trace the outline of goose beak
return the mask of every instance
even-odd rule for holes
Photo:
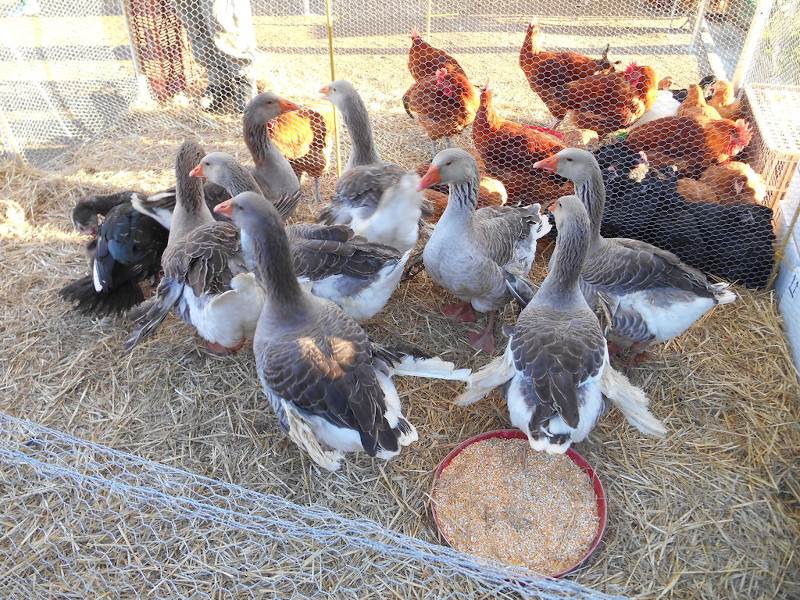
[[[213,209],[215,213],[223,215],[232,220],[233,204],[233,199],[231,198],[217,205]]]
[[[281,112],[285,112],[297,110],[301,108],[298,104],[282,98],[278,102]]]
[[[559,158],[556,154],[547,158],[537,162],[532,166],[535,168],[542,169],[547,171],[556,172],[558,164]]]
[[[204,174],[203,167],[202,163],[200,163],[194,167],[190,172],[190,176],[195,177],[204,177]]]
[[[326,97],[330,94],[330,89],[328,85],[324,85],[326,86],[321,87],[319,91],[319,93]]]
[[[423,177],[420,181],[417,187],[418,191],[424,190],[433,185],[441,182],[441,177],[439,168],[435,165],[431,165]]]

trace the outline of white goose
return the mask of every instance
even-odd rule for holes
[[[333,301],[352,317],[360,321],[367,320],[382,310],[398,286],[411,252],[401,254],[393,248],[357,237],[349,227],[341,225],[305,224],[288,224],[286,231],[289,238],[294,268],[302,285],[313,294]],[[204,156],[192,171],[195,176],[202,177],[226,189],[231,197],[247,191],[259,193],[259,188],[250,173],[230,155],[218,151]],[[254,258],[249,237],[242,231],[242,246],[249,267],[254,268]]]
[[[334,195],[329,204],[321,211],[318,220],[328,224],[347,224],[371,241],[391,245],[402,252],[416,244],[424,198],[418,190],[409,187],[411,174],[401,184],[401,178],[408,173],[398,165],[382,161],[376,148],[369,116],[362,99],[350,82],[339,79],[325,86],[320,90],[324,97],[336,106],[342,115],[352,142],[352,150],[345,169],[337,183]]]
[[[496,312],[512,298],[505,284],[504,270],[523,276],[528,274],[535,257],[537,240],[548,233],[551,227],[548,221],[540,215],[540,206],[536,204],[521,208],[502,206],[485,207],[476,211],[479,181],[477,164],[470,154],[460,149],[448,149],[438,153],[420,184],[422,188],[438,183],[449,183],[448,204],[424,249],[423,259],[426,270],[434,281],[459,298],[462,302],[444,307],[443,312],[447,315],[463,321],[475,321],[474,310],[490,313],[484,330],[470,336],[470,343],[490,354],[494,349],[494,323]]]
[[[552,171],[573,181],[577,195],[586,207],[592,227],[589,242],[589,253],[581,274],[581,286],[590,304],[594,306],[597,294],[601,294],[607,301],[612,323],[609,339],[623,347],[630,347],[634,353],[643,351],[651,343],[665,341],[680,335],[714,306],[733,302],[737,299],[727,283],[711,283],[703,273],[683,263],[673,254],[641,241],[624,238],[602,238],[600,231],[605,200],[605,189],[600,169],[593,155],[586,151],[574,148],[567,148],[544,160],[536,163],[536,167]]]
[[[494,387],[505,386],[508,408],[512,424],[527,434],[532,449],[552,453],[563,453],[574,443],[583,441],[595,426],[603,410],[603,391],[609,390],[613,402],[617,403],[631,422],[643,431],[655,435],[664,434],[663,426],[647,411],[645,395],[610,368],[606,343],[598,320],[581,293],[579,277],[589,246],[590,223],[585,210],[576,195],[559,198],[551,209],[555,216],[558,235],[551,269],[541,286],[519,316],[509,340],[506,353],[473,375],[465,392],[456,402],[464,407],[480,399]]]
[[[162,266],[164,273],[155,296],[150,300],[146,312],[138,319],[134,330],[124,345],[128,351],[157,330],[171,309],[175,307],[179,316],[194,327],[213,352],[226,353],[238,351],[254,332],[263,299],[263,293],[252,273],[248,273],[241,251],[239,233],[234,224],[215,221],[204,200],[201,180],[189,176],[190,171],[205,153],[195,142],[187,141],[181,146],[176,159],[176,203],[167,245],[162,257]]]
[[[264,391],[277,416],[282,430],[320,466],[329,470],[337,470],[345,453],[359,451],[384,459],[391,458],[417,439],[417,431],[403,414],[400,399],[391,377],[398,374],[465,380],[469,372],[437,359],[417,359],[397,356],[373,344],[360,326],[331,302],[308,293],[299,284],[292,267],[291,251],[281,218],[272,206],[256,193],[245,192],[219,205],[216,209],[229,215],[251,241],[256,262],[255,274],[267,292],[254,340],[257,371]]]

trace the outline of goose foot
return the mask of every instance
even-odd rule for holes
[[[475,322],[477,318],[476,314],[470,303],[466,302],[461,302],[459,303],[449,304],[442,307],[442,313],[446,316],[461,322]]]
[[[612,341],[607,341],[607,345],[609,356],[616,357],[624,352],[624,348],[618,344]]]
[[[493,312],[489,314],[486,326],[480,331],[469,334],[468,339],[470,343],[474,348],[482,350],[488,354],[493,356],[495,349],[494,324],[495,322],[495,313]]]
[[[214,354],[222,356],[231,355],[237,352],[242,349],[246,342],[246,338],[242,338],[241,341],[232,347],[227,347],[221,344],[212,342],[206,342],[206,348]]]

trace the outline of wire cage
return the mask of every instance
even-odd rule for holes
[[[451,144],[472,153],[481,173],[480,205],[549,203],[573,189],[567,181],[532,166],[564,146],[582,146],[596,154],[607,190],[603,235],[636,238],[666,249],[713,277],[755,289],[768,288],[780,271],[777,287],[800,365],[800,240],[798,236],[800,107],[800,6],[796,0],[546,0],[534,4],[517,0],[225,0],[20,0],[0,7],[0,124],[3,157],[20,159],[48,173],[115,190],[135,172],[138,191],[157,192],[172,177],[175,151],[186,136],[250,162],[242,137],[241,109],[257,91],[271,90],[303,107],[269,123],[270,135],[301,177],[308,211],[319,212],[312,190],[318,177],[323,199],[331,195],[338,176],[363,143],[344,114],[320,96],[320,87],[338,79],[350,80],[365,104],[379,158],[423,174],[435,153]],[[0,414],[0,468],[13,482],[6,499],[22,498],[10,513],[11,533],[0,541],[15,569],[0,587],[21,598],[31,577],[41,592],[70,597],[107,592],[112,598],[133,595],[143,579],[154,597],[207,597],[209,577],[221,597],[339,597],[350,594],[366,597],[474,597],[601,598],[638,593],[627,574],[608,577],[603,594],[572,583],[531,579],[413,538],[426,527],[424,514],[405,537],[372,522],[359,521],[172,469]],[[779,597],[785,576],[788,599],[800,583],[790,580],[796,554],[770,550],[751,559],[758,564],[744,573],[715,570],[688,592],[678,574],[662,588],[676,597],[757,597],[774,571],[788,572],[765,597]],[[707,506],[685,506],[685,515],[708,509],[719,523],[733,522],[724,490],[748,488],[755,479],[738,479],[739,462],[761,460],[731,441],[721,462],[732,461],[734,477],[719,484]],[[782,502],[794,484],[782,465],[769,464],[772,488],[750,504]],[[673,544],[668,530],[659,559],[642,555],[637,562],[659,574],[668,560],[680,563],[690,580],[706,567],[687,568],[680,553],[663,555]],[[185,357],[159,355],[158,375],[177,378]],[[436,214],[445,209],[447,189],[440,187],[427,196]],[[74,577],[96,559],[98,579],[79,581]],[[286,481],[269,481],[268,491],[292,492]],[[691,531],[696,561],[709,554]],[[637,473],[642,499],[653,484]],[[32,516],[48,524],[38,539]],[[734,573],[715,589],[715,573]],[[176,388],[173,400],[184,403],[187,393]],[[128,365],[139,379],[154,377]],[[737,436],[751,424],[734,422]],[[719,525],[720,548],[729,532]],[[774,423],[791,422],[782,412]]]

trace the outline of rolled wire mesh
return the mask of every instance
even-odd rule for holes
[[[541,579],[396,533],[371,521],[347,519],[319,506],[301,506],[274,495],[256,493],[239,486],[199,476],[80,439],[0,413],[0,472],[2,476],[3,530],[0,540],[0,591],[4,598],[41,597],[77,598],[142,596],[163,598],[232,597],[382,597],[524,597],[548,599],[577,598],[617,599],[571,582]]]

